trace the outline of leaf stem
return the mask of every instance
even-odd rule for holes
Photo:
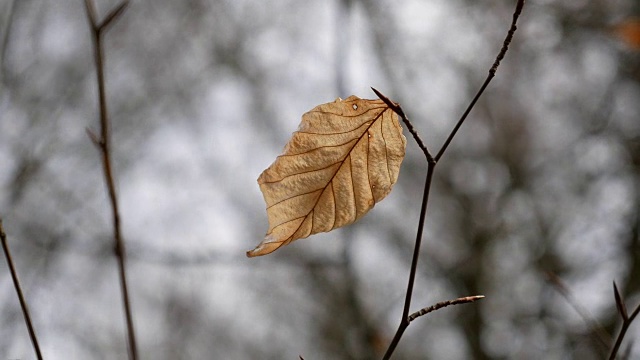
[[[17,293],[25,321],[27,326],[31,341],[38,360],[42,360],[43,359],[39,345],[26,300],[22,291],[17,272],[15,268],[9,248],[6,234],[3,227],[1,217],[0,219],[0,239],[10,271],[16,292]]]
[[[128,0],[124,1],[108,14],[103,21],[98,22],[95,7],[91,0],[85,0],[87,15],[90,22],[92,38],[94,47],[99,97],[100,123],[101,130],[99,138],[89,130],[87,132],[91,140],[99,149],[102,156],[103,170],[106,184],[111,204],[114,236],[114,250],[117,258],[123,305],[125,312],[130,359],[134,360],[138,359],[138,355],[131,307],[129,297],[126,272],[126,253],[121,231],[120,218],[111,158],[111,150],[110,125],[106,100],[104,69],[103,43],[102,39],[105,32],[114,21],[122,15],[128,4]]]

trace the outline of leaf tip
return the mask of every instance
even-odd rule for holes
[[[246,256],[249,258],[255,257],[260,255],[256,254],[256,249],[254,249],[252,250],[246,251]]]
[[[277,242],[273,235],[270,234],[265,237],[265,239],[253,249],[246,252],[246,256],[250,258],[269,254],[273,252],[285,244],[282,242]]]

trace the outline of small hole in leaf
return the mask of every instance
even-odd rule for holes
[[[359,107],[355,104],[352,105],[353,110],[357,110],[358,108]]]

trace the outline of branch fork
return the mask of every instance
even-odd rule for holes
[[[372,88],[375,94],[388,106],[400,116],[419,147],[423,151],[428,163],[428,167],[425,182],[422,203],[408,283],[402,317],[395,335],[388,347],[383,359],[389,359],[395,350],[404,332],[411,322],[418,317],[446,306],[475,301],[485,297],[481,295],[461,298],[437,304],[431,307],[423,309],[409,316],[409,312],[419,256],[430,189],[435,167],[482,94],[495,75],[498,68],[508,49],[517,28],[516,24],[526,0],[518,0],[516,6],[508,33],[486,79],[452,130],[437,154],[433,157],[409,120],[399,103],[393,101],[376,89]]]

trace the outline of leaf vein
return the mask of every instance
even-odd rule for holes
[[[333,223],[331,227],[331,230],[335,228],[336,219],[337,215],[337,202],[334,189],[333,182],[331,182],[330,185],[332,194],[334,211],[333,212]]]
[[[353,141],[357,139],[357,137],[352,138],[348,141],[340,144],[330,145],[326,145],[313,148],[303,152],[290,154],[282,154],[278,156],[278,158],[285,157],[302,155],[307,154],[313,151],[326,148],[335,148],[346,145]]]
[[[389,184],[391,184],[391,171],[389,167],[389,158],[388,154],[389,148],[388,148],[386,140],[384,136],[384,122],[385,118],[383,117],[381,129],[381,134],[384,145],[385,151],[385,161],[387,169],[389,181]],[[394,120],[392,116],[390,121]],[[393,122],[391,125],[392,125],[393,128]]]
[[[358,130],[360,127],[369,125],[368,123],[373,122],[370,120],[368,120],[362,123],[358,124],[357,125],[357,126],[351,129],[343,131],[332,132],[328,133],[321,133],[297,130],[294,134],[296,133],[313,135],[320,136],[331,136],[349,133]]]
[[[264,181],[261,183],[265,184],[269,184],[278,183],[287,178],[298,175],[302,175],[314,172],[325,170],[345,160],[338,160],[338,161],[331,163],[328,165],[322,168],[310,170],[308,170],[301,172],[294,173],[287,175],[286,175],[279,179],[271,181]]]
[[[326,115],[333,115],[338,116],[344,118],[349,118],[360,117],[369,112],[375,110],[388,108],[388,106],[384,105],[383,106],[377,107],[370,107],[367,111],[357,114],[352,115],[348,115],[319,110],[312,110],[307,113],[316,113]]]
[[[271,234],[275,229],[288,223],[298,220],[302,218],[306,218],[308,215],[309,214],[305,215],[288,220],[278,224],[277,225],[273,227],[271,232],[267,233],[267,235]],[[297,229],[301,228],[300,227],[299,225]],[[294,232],[295,234],[295,231]]]
[[[294,195],[280,200],[270,205],[266,208],[268,210],[274,206],[275,206],[285,201],[296,198],[301,196],[308,195],[321,190],[323,190],[327,187],[323,187],[311,191],[299,194]]]

